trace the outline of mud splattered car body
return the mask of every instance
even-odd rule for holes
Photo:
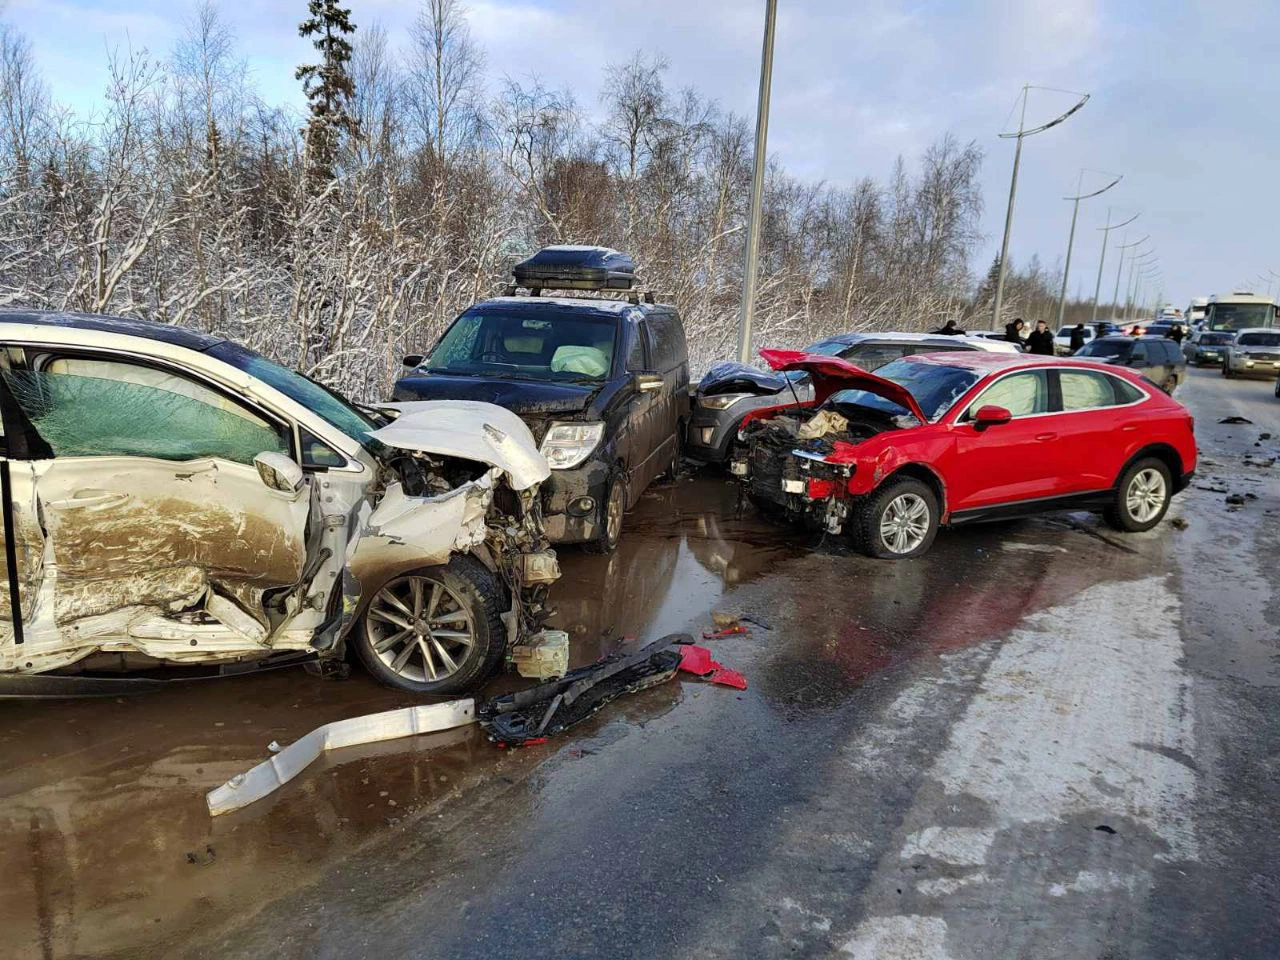
[[[1067,509],[1100,509],[1120,530],[1147,530],[1163,517],[1172,495],[1187,486],[1197,461],[1192,419],[1185,409],[1141,376],[1125,371],[1105,371],[1085,361],[1002,354],[926,354],[900,359],[872,374],[840,359],[780,350],[760,352],[775,370],[806,370],[814,385],[813,401],[751,412],[743,423],[730,467],[759,508],[836,533],[847,532],[871,555],[888,558],[912,557],[927,551],[939,526]]]
[[[224,672],[291,659],[338,663],[352,644],[379,680],[418,692],[448,692],[478,683],[512,644],[530,640],[542,626],[545,592],[559,570],[543,535],[536,493],[550,471],[524,424],[508,411],[484,403],[430,402],[361,410],[317,384],[228,340],[174,327],[117,318],[0,310],[0,402],[6,446],[2,467],[6,567],[0,579],[0,691],[53,694],[77,680],[176,666],[217,666]]]

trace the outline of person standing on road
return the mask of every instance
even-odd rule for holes
[[[1005,340],[1019,345],[1023,345],[1022,331],[1025,325],[1023,319],[1019,317],[1005,326]]]
[[[966,331],[957,327],[955,320],[947,320],[943,327],[931,332],[936,335],[957,336],[961,336],[965,335]]]
[[[1185,331],[1180,323],[1175,323],[1171,328],[1169,334],[1169,338],[1173,340],[1181,346],[1185,335]]]
[[[1028,351],[1034,354],[1053,356],[1054,350],[1053,335],[1043,320],[1038,320],[1034,329],[1027,338]]]
[[[1075,327],[1071,330],[1069,348],[1072,355],[1084,347],[1086,339],[1085,326],[1083,322],[1078,322]]]

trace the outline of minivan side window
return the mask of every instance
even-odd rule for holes
[[[675,314],[665,311],[656,311],[648,315],[647,321],[654,355],[653,361],[655,370],[665,373],[678,366],[684,361],[685,345],[683,333],[679,319]]]
[[[632,337],[626,361],[626,371],[632,373],[649,371],[649,366],[645,346],[646,334],[645,325],[643,321],[633,328]]]

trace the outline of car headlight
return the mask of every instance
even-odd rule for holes
[[[540,451],[553,469],[568,469],[578,466],[587,459],[599,444],[603,434],[604,424],[600,422],[572,423],[556,423],[552,422],[541,444]]]
[[[698,403],[704,407],[715,410],[724,410],[729,408],[740,401],[746,399],[753,395],[742,393],[731,393],[699,398]]]

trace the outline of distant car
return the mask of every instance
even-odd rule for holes
[[[1068,325],[1060,328],[1054,337],[1055,354],[1063,356],[1070,355],[1072,351],[1070,346],[1072,336],[1075,331],[1075,325]],[[1095,328],[1086,324],[1083,331],[1085,345],[1096,338],[1098,334]]]
[[[1183,344],[1183,353],[1190,365],[1221,364],[1227,348],[1235,338],[1235,334],[1227,331],[1216,332],[1204,330],[1197,330]]]
[[[1145,330],[1145,335],[1152,336],[1170,337],[1175,323],[1174,321],[1168,321],[1163,320],[1150,323]]]
[[[877,558],[908,559],[927,552],[940,526],[1071,509],[1100,509],[1112,525],[1123,531],[1149,530],[1163,518],[1173,495],[1187,486],[1197,465],[1193,421],[1187,410],[1132,371],[1070,359],[970,352],[914,355],[890,363],[873,375],[839,359],[786,351],[762,351],[762,356],[779,372],[805,371],[814,383],[814,399],[807,404],[755,412],[743,425],[743,442],[736,448],[731,472],[745,484],[749,497],[762,511],[834,533],[847,532],[861,550]]]
[[[690,457],[710,463],[722,463],[727,457],[742,419],[749,411],[788,402],[804,402],[812,399],[812,387],[806,374],[799,372],[777,374],[735,362],[714,364],[694,391],[685,451]],[[805,348],[807,353],[840,357],[865,370],[871,371],[903,356],[926,352],[975,352],[1019,353],[1019,347],[1008,342],[970,336],[885,332],[881,333],[849,333],[825,339]]]
[[[1272,377],[1280,375],[1280,328],[1254,328],[1239,331],[1232,342],[1225,347],[1222,370],[1225,377],[1244,376],[1259,376]]]
[[[966,335],[970,338],[975,338],[997,342],[1007,343],[1018,352],[1025,352],[1025,343],[1014,344],[1007,340],[1004,331],[969,331]]]
[[[1186,378],[1186,359],[1177,343],[1165,337],[1145,336],[1138,337],[1114,335],[1094,339],[1074,355],[1078,359],[1126,367],[1141,373],[1167,393],[1172,393]]]
[[[536,295],[499,297],[472,305],[455,320],[428,354],[404,357],[405,373],[393,387],[396,400],[441,399],[484,400],[515,412],[532,432],[553,470],[541,489],[543,518],[547,535],[555,543],[581,543],[598,552],[611,552],[619,542],[624,514],[657,477],[676,471],[689,403],[689,369],[683,324],[675,307],[654,303],[631,289],[635,279],[630,257],[608,248],[565,246],[546,248],[514,269],[517,283]],[[543,297],[543,290],[617,291],[625,300],[591,296]]]

